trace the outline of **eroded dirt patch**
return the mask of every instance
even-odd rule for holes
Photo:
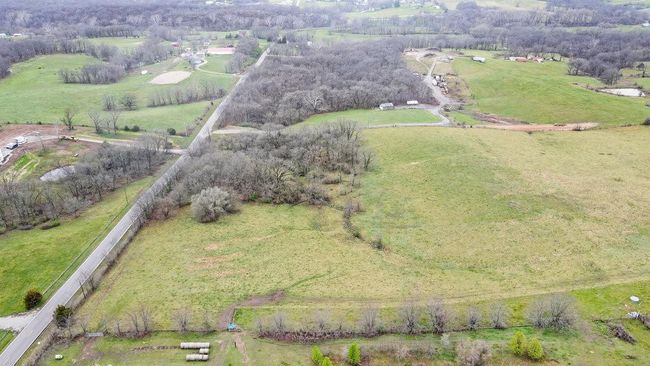
[[[234,315],[235,310],[239,307],[253,307],[276,303],[284,299],[287,296],[283,290],[279,290],[267,295],[254,296],[242,302],[229,306],[224,312],[219,315],[218,322],[218,328],[226,329],[228,325],[232,320]]]

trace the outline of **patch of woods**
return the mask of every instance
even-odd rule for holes
[[[238,73],[243,71],[245,67],[254,62],[261,54],[261,49],[258,41],[256,38],[245,36],[240,36],[236,48],[235,46],[235,51],[225,68],[227,73]]]
[[[134,148],[116,147],[104,143],[101,147],[82,156],[75,166],[65,167],[62,179],[56,182],[46,182],[34,179],[19,179],[14,175],[7,174],[0,176],[0,227],[3,232],[15,229],[27,230],[39,226],[42,230],[57,226],[62,216],[75,215],[85,208],[100,200],[109,193],[132,181],[153,173],[165,160],[163,152],[165,144],[159,138],[153,135],[142,136],[140,144]]]
[[[294,131],[269,131],[258,134],[247,134],[221,137],[211,144],[205,145],[181,172],[177,182],[164,197],[158,199],[152,213],[153,219],[164,219],[174,215],[178,207],[191,205],[192,214],[199,222],[211,222],[223,215],[235,211],[239,202],[257,202],[279,204],[297,204],[324,205],[330,203],[330,195],[324,186],[333,180],[340,183],[345,177],[352,185],[359,175],[368,169],[372,161],[372,153],[361,146],[360,132],[355,124],[342,122],[317,128]]]
[[[113,46],[102,45],[96,46],[86,44],[86,48],[85,53],[104,61],[103,63],[84,65],[80,70],[63,69],[59,70],[59,76],[64,83],[99,84],[105,84],[116,83],[125,77],[129,71],[147,64],[151,64],[165,60],[172,54],[170,48],[161,45],[159,41],[155,40],[148,40],[131,51],[123,51]]]
[[[314,114],[352,109],[377,108],[381,103],[388,102],[400,104],[413,99],[418,100],[422,103],[435,103],[429,90],[419,77],[410,72],[401,58],[401,44],[389,41],[379,42],[345,43],[330,47],[311,47],[306,44],[279,44],[274,47],[271,54],[260,67],[253,70],[246,80],[234,93],[232,102],[225,109],[221,120],[221,124],[245,123],[257,125],[270,124],[290,125],[300,121]]]

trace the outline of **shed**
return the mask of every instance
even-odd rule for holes
[[[379,107],[380,110],[393,110],[394,108],[394,107],[393,103],[381,103]]]
[[[486,62],[486,58],[478,56],[475,56],[471,59],[476,62],[484,63]]]
[[[412,105],[410,106],[417,105],[420,103],[416,100],[409,100],[408,102],[407,100],[407,105]]]
[[[7,38],[8,37],[7,34],[3,33],[0,33],[0,38]]]

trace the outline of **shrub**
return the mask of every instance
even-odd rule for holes
[[[192,200],[191,207],[193,215],[197,221],[204,223],[216,221],[222,215],[233,211],[233,206],[230,198],[230,194],[217,187],[213,187],[202,190],[199,194],[192,196]]]
[[[60,222],[56,220],[54,221],[47,222],[38,227],[42,230],[47,230],[60,226]]]
[[[348,356],[347,360],[350,365],[360,365],[361,363],[361,350],[358,344],[354,343],[350,345],[348,352]]]
[[[460,341],[457,347],[457,357],[459,365],[468,366],[482,366],[486,365],[491,357],[491,348],[489,344],[483,341]]]
[[[175,136],[177,132],[176,131],[174,128],[169,128],[168,127],[167,132],[170,136]]]
[[[476,330],[480,327],[481,315],[480,311],[476,308],[475,307],[471,307],[468,312],[468,323],[467,325],[469,330]]]
[[[26,310],[30,310],[40,305],[43,299],[43,298],[42,294],[38,291],[34,289],[30,289],[26,294],[24,298],[24,302]]]
[[[132,132],[139,132],[140,130],[140,129],[138,125],[134,125],[131,129]]]
[[[329,357],[324,357],[320,365],[323,366],[334,366],[332,362]]]
[[[644,122],[643,121],[642,125],[649,126],[650,126],[650,117],[646,118]]]
[[[573,327],[576,317],[573,301],[570,297],[563,295],[553,295],[539,300],[532,304],[528,310],[528,315],[529,319],[533,325],[539,328],[550,328],[556,330],[564,330]]]
[[[492,326],[497,329],[504,329],[507,327],[509,315],[507,308],[502,304],[495,304],[492,311],[491,318]]]
[[[517,356],[523,356],[526,352],[527,345],[527,341],[525,335],[521,331],[517,331],[512,338],[510,342],[509,347],[512,353]]]
[[[127,126],[125,125],[123,128],[124,131],[129,132],[131,129]]]
[[[379,250],[383,250],[385,247],[385,243],[384,245],[382,237],[378,236],[380,237],[376,237],[371,240],[370,244],[373,248]]]
[[[63,305],[59,305],[55,310],[55,312],[54,316],[56,325],[60,328],[65,328],[69,323],[72,317],[72,309],[67,307]]]
[[[544,353],[543,348],[540,341],[536,338],[533,338],[528,344],[526,348],[526,353],[529,358],[536,361],[540,360],[544,357]]]
[[[317,346],[313,346],[311,352],[311,358],[313,363],[318,366],[322,363],[324,357],[319,347]]]

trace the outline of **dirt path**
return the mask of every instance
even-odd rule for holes
[[[425,63],[421,60],[424,54],[421,53],[416,56],[416,61],[425,66],[428,67],[428,72],[424,79],[425,84],[432,90],[433,95],[439,104],[436,106],[431,106],[428,110],[433,114],[439,117],[441,121],[440,126],[451,126],[451,121],[442,112],[447,105],[459,104],[450,98],[444,93],[442,92],[441,88],[434,84],[434,79],[432,75],[434,69],[438,61],[438,57],[435,58],[430,66]]]
[[[243,365],[245,366],[249,366],[251,365],[249,356],[248,356],[245,343],[241,337],[243,335],[245,335],[245,333],[235,333],[234,336],[235,346],[242,356]]]
[[[32,311],[25,313],[17,314],[4,317],[0,317],[0,329],[5,330],[10,330],[18,332],[22,330],[34,317],[37,311]]]

